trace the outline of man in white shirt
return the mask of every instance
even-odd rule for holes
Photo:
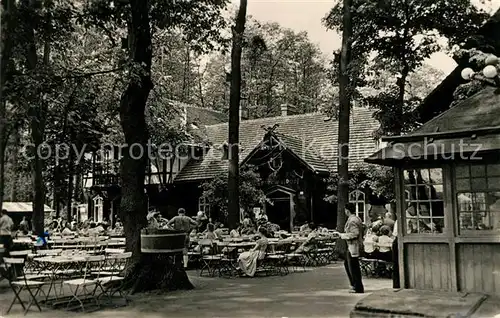
[[[0,219],[0,243],[3,244],[4,250],[4,256],[9,256],[9,253],[12,247],[13,242],[12,239],[12,232],[14,225],[13,221],[12,220],[7,214],[7,210],[3,209],[1,212]]]

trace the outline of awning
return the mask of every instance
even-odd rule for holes
[[[3,202],[2,207],[2,209],[4,209],[11,213],[29,213],[33,212],[33,207],[32,202]],[[53,212],[53,211],[49,206],[45,205],[44,206],[44,211],[47,212]]]

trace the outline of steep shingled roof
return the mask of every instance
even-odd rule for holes
[[[394,142],[366,158],[366,162],[388,165],[393,165],[409,158],[424,160],[440,160],[444,158],[442,155],[460,152],[465,153],[480,151],[485,152],[494,151],[500,149],[500,102],[500,95],[495,87],[486,87],[485,89],[462,101],[452,108],[431,120],[416,130],[406,135],[382,138]]]
[[[210,109],[198,107],[197,106],[187,105],[187,122],[190,123],[208,125],[213,125],[221,123],[224,123],[228,121],[227,115],[221,112]]]
[[[449,108],[454,99],[453,94],[458,86],[466,82],[461,76],[461,72],[464,68],[469,66],[469,61],[467,60],[457,61],[458,65],[424,100],[417,108],[416,112],[419,118],[420,122],[427,122],[436,116]],[[500,54],[500,9],[478,30],[476,34],[472,35],[468,41],[460,48],[464,49],[478,48],[488,53]]]
[[[265,132],[262,127],[270,127],[279,123],[276,133],[286,136],[284,141],[295,153],[303,158],[312,166],[325,166],[332,172],[336,171],[338,148],[337,144],[338,122],[334,120],[325,120],[325,115],[320,113],[310,113],[298,115],[274,117],[241,121],[240,126],[240,139],[241,149],[240,160],[242,160],[261,142]],[[207,138],[213,145],[202,159],[196,160],[191,160],[177,176],[174,182],[187,181],[192,181],[212,178],[227,169],[228,162],[222,159],[222,144],[228,140],[228,123],[206,126]],[[368,109],[354,107],[351,116],[350,168],[354,170],[365,165],[363,159],[377,149],[373,133],[379,126],[378,121],[373,118],[373,111]],[[316,154],[320,158],[310,158]]]
[[[490,127],[500,126],[500,96],[494,92],[498,89],[494,87],[487,87],[474,95],[459,103],[454,107],[429,121],[419,128],[408,135],[423,134],[427,133],[440,132],[463,130],[472,130]]]

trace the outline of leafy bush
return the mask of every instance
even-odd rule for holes
[[[263,182],[259,174],[254,167],[246,167],[240,170],[239,186],[240,192],[240,207],[246,212],[250,212],[255,207],[260,206],[266,202],[266,197],[262,187]],[[203,190],[202,197],[206,199],[210,204],[211,208],[220,211],[223,215],[227,216],[228,196],[228,191],[227,172],[224,172],[209,181],[204,182],[200,186]]]

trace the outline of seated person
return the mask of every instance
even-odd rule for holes
[[[274,223],[268,222],[267,221],[266,228],[268,232],[268,237],[274,237],[274,235],[275,233],[280,231],[280,226]]]
[[[121,235],[119,234],[123,234],[123,225],[121,221],[119,220],[121,219],[117,219],[117,220],[115,224],[115,228],[114,229],[116,234]]]
[[[375,259],[377,258],[377,252],[378,252],[376,244],[378,241],[378,237],[375,233],[373,229],[374,228],[369,228],[365,236],[363,243],[364,249],[364,253],[366,258]]]
[[[387,212],[384,217],[383,222],[384,225],[389,226],[389,227],[391,230],[392,231],[394,227],[394,223],[395,223],[393,214],[391,212]]]
[[[196,240],[198,236],[197,229],[195,228],[193,229],[192,229],[189,235],[191,241],[192,240]]]
[[[251,235],[256,233],[255,227],[253,225],[249,224],[250,225],[243,225],[243,227],[240,232],[243,235]]]
[[[76,233],[72,231],[69,227],[69,225],[66,225],[64,229],[62,230],[61,234],[64,236],[70,236]]]
[[[196,217],[196,221],[198,225],[198,229],[200,232],[205,228],[208,223],[210,223],[209,219],[205,213],[206,212],[200,211],[199,210]]]
[[[160,224],[158,219],[159,213],[160,212],[152,211],[148,213],[146,217],[148,224],[148,229],[160,229]]]
[[[214,224],[210,223],[207,224],[207,229],[203,233],[202,239],[215,240],[217,239],[215,234],[214,233],[214,228],[215,228]],[[208,247],[204,247],[203,254],[207,254],[210,252],[210,248]],[[200,245],[198,245],[194,248],[194,252],[199,253],[200,251]],[[191,233],[195,231],[196,231],[194,228],[193,231]]]
[[[95,227],[97,233],[100,234],[104,234],[106,231],[105,225],[104,225],[101,223],[99,223],[96,228]]]
[[[243,227],[252,227],[253,225],[253,223],[249,215],[247,214],[245,214],[244,218],[242,223]]]
[[[257,262],[265,257],[268,244],[267,233],[265,228],[259,228],[258,232],[259,238],[256,242],[255,246],[249,251],[244,252],[240,254],[238,258],[238,262],[239,268],[243,274],[250,277],[254,277],[257,267]]]
[[[218,239],[222,239],[222,238],[224,234],[224,224],[220,223],[216,226],[216,228],[213,232],[217,238]]]
[[[307,240],[300,245],[295,252],[297,253],[308,252],[312,250],[316,247],[316,241],[319,235],[317,231],[317,226],[313,223],[309,223],[309,227],[311,230],[307,237]]]
[[[303,224],[299,229],[299,232],[302,233],[308,234],[311,230],[309,227],[309,223],[307,223]]]
[[[215,240],[217,239],[217,235],[216,235],[214,230],[215,228],[214,224],[210,223],[208,223],[207,226],[207,228],[204,234],[203,238],[206,239]]]
[[[241,237],[240,233],[241,225],[238,224],[236,229],[231,230],[230,233],[230,237],[233,238],[239,238]]]
[[[320,226],[318,226],[318,233],[327,235],[329,232],[329,231],[326,227]]]
[[[379,259],[387,261],[392,261],[392,249],[391,251],[393,240],[390,236],[391,232],[389,226],[382,226],[380,230],[381,235],[378,239],[379,257]]]

